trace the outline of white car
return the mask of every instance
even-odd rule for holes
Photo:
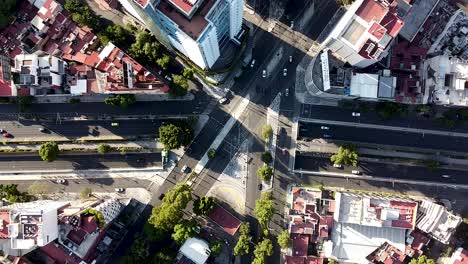
[[[288,96],[289,94],[289,88],[286,88],[285,91],[285,96]]]
[[[115,192],[121,193],[125,191],[125,189],[123,188],[115,188]]]
[[[289,56],[289,62],[291,63],[293,59],[293,57],[291,56]]]
[[[362,173],[358,170],[352,170],[351,173],[356,175],[360,175]]]
[[[325,126],[321,126],[321,129],[324,130],[329,130],[329,127]]]
[[[450,178],[450,175],[443,175],[440,177],[445,178]]]
[[[285,67],[283,70],[283,76],[287,76],[287,70]]]
[[[181,173],[185,173],[187,171],[188,167],[187,165],[184,165],[181,170]]]
[[[256,62],[256,61],[254,58],[251,62],[250,67],[253,68]]]
[[[220,104],[225,104],[226,103],[228,99],[224,97],[222,98],[218,101]]]
[[[57,178],[56,183],[61,184],[65,184],[66,180],[64,179],[58,179]]]
[[[340,164],[333,164],[333,167],[336,168],[342,168],[342,165]]]
[[[352,116],[356,117],[360,117],[360,113],[358,112],[352,112]]]
[[[262,77],[265,78],[266,78],[266,70],[263,70],[262,73]]]
[[[165,78],[166,79],[169,81],[172,81],[172,78],[170,76],[166,75]]]

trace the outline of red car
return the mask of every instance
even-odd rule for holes
[[[1,135],[5,138],[7,138],[11,136],[8,132],[5,132]]]

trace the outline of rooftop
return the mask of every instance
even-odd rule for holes
[[[216,204],[213,210],[209,213],[208,217],[221,227],[230,235],[234,235],[239,227],[241,223],[241,221],[225,209],[219,205],[217,204]]]
[[[367,260],[368,260],[372,263],[381,264],[379,263],[388,264],[403,264],[406,256],[403,252],[389,243],[385,242],[378,248],[373,252],[367,256]]]
[[[193,39],[196,41],[201,34],[208,25],[208,22],[205,18],[206,14],[210,11],[216,0],[205,0],[201,6],[199,11],[190,19],[189,19],[178,11],[178,10],[171,5],[165,1],[161,1],[157,8],[160,11],[170,19],[176,23],[179,27],[182,30]],[[183,2],[183,0],[177,0]]]
[[[460,247],[452,254],[451,258],[448,263],[449,264],[468,264],[468,251]]]
[[[308,255],[309,237],[308,235],[298,234],[292,234],[290,235],[292,242],[292,256],[306,256]]]
[[[378,24],[387,13],[388,12],[388,8],[382,5],[379,1],[371,0],[364,0],[364,1],[361,5],[356,12],[356,15],[365,20],[368,24],[375,20]]]
[[[440,0],[413,0],[412,7],[404,19],[405,25],[400,31],[400,35],[411,42],[415,37],[420,29],[431,13],[439,1]]]

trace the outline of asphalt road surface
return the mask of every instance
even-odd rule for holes
[[[329,141],[338,140],[387,145],[392,145],[419,148],[427,148],[441,150],[447,150],[465,152],[468,148],[468,138],[449,136],[443,136],[428,134],[408,132],[401,132],[388,130],[364,128],[334,125],[328,125],[313,123],[307,123],[299,122],[299,136],[303,138],[322,138]],[[322,125],[330,129],[321,129]]]
[[[160,153],[123,154],[113,154],[109,153],[105,154],[87,153],[59,156],[58,159],[52,162],[43,162],[37,154],[26,154],[22,153],[18,155],[10,154],[0,155],[0,170],[3,171],[13,171],[11,172],[26,170],[60,170],[73,169],[77,170],[96,169],[123,168],[141,168],[155,166],[162,166]]]
[[[468,132],[468,125],[461,124],[452,128],[448,128],[440,124],[433,118],[426,118],[417,114],[411,113],[404,117],[395,117],[388,120],[384,120],[374,111],[364,112],[360,112],[361,116],[357,117],[352,116],[353,110],[337,107],[315,105],[305,104],[301,104],[300,117],[306,118],[341,121],[368,124],[384,125],[389,126],[405,127],[425,129],[458,132]],[[359,112],[359,110],[354,110],[355,112]]]
[[[415,166],[391,164],[376,160],[375,162],[363,161],[359,162],[358,167],[344,166],[340,169],[338,168],[334,168],[328,156],[325,156],[321,153],[316,156],[307,155],[309,156],[300,155],[296,156],[295,165],[295,170],[324,171],[328,172],[345,173],[351,174],[351,170],[359,170],[363,175],[376,177],[377,178],[391,178],[403,180],[426,181],[438,182],[448,184],[468,184],[468,179],[466,176],[466,171],[439,168],[439,169],[430,170],[424,166]],[[303,177],[316,177],[314,176],[306,176],[305,173]]]
[[[8,138],[4,138],[5,141],[12,140],[19,141],[23,140],[34,141],[48,140],[52,138],[61,137],[68,139],[75,139],[83,137],[96,137],[117,136],[124,137],[147,136],[157,136],[158,130],[162,122],[167,121],[166,119],[138,119],[134,120],[114,120],[92,121],[63,121],[59,123],[53,122],[17,121],[6,121],[0,122],[0,127],[12,135]],[[46,132],[39,132],[40,127],[46,128]],[[112,123],[117,123],[117,126],[112,126]]]

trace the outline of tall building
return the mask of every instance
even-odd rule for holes
[[[127,11],[145,25],[163,44],[174,48],[183,54],[204,70],[212,67],[220,56],[222,50],[230,40],[236,41],[236,37],[241,30],[243,15],[243,0],[156,0],[152,1],[146,0],[119,0],[126,11]]]
[[[331,50],[336,55],[354,66],[363,68],[371,65],[379,61],[387,55],[392,40],[398,35],[404,24],[403,19],[411,8],[410,0],[356,0],[350,7],[337,24],[323,43],[323,45]]]

